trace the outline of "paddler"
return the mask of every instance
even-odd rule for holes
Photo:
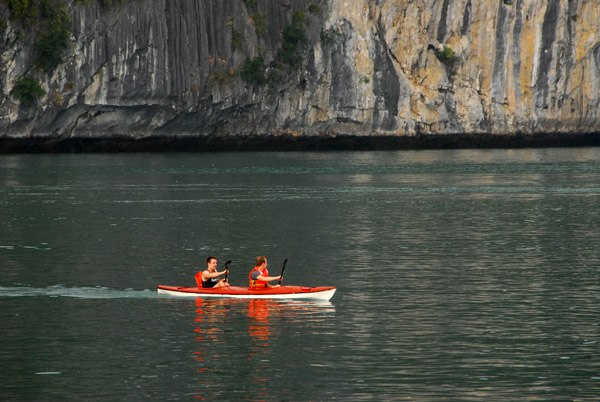
[[[268,282],[276,280],[282,281],[282,276],[268,276],[269,274],[267,268],[267,258],[263,256],[256,257],[256,261],[254,269],[250,272],[249,277],[249,286],[252,288],[256,288],[277,287],[281,285],[272,285],[268,284]]]
[[[219,276],[229,273],[228,268],[220,272],[217,271],[217,262],[218,262],[216,257],[211,256],[207,258],[207,269],[203,271],[198,273],[195,277],[197,283],[199,288],[216,288],[220,287],[229,286],[227,279],[218,279]]]

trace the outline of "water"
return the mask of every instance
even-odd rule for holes
[[[0,400],[102,400],[383,401],[594,401],[600,399],[600,246],[600,148],[577,149],[416,151],[412,152],[317,153],[13,155],[0,159]],[[285,284],[338,286],[338,291],[330,303],[186,299],[158,296],[155,285],[189,285],[209,255],[232,260],[230,282],[244,285],[256,255],[268,255],[270,272],[277,275],[287,257]]]

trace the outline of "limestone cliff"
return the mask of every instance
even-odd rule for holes
[[[0,15],[5,23],[0,26],[0,137],[98,137],[295,135],[306,136],[340,134],[402,136],[433,134],[600,133],[600,6],[597,0],[218,0],[128,0],[106,7],[106,1],[64,1],[71,22],[68,44],[57,67],[42,71],[35,62],[35,32],[13,17],[8,1],[0,2]],[[29,106],[10,93],[17,79],[25,75],[38,81],[46,94]]]

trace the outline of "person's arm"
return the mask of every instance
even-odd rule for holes
[[[214,278],[224,274],[228,272],[227,270],[220,272],[216,272],[212,273],[207,270],[204,270],[202,276],[203,280],[206,280],[210,278]]]
[[[267,282],[275,280],[278,280],[282,277],[280,276],[266,276],[258,275],[256,279],[260,281],[267,281]]]

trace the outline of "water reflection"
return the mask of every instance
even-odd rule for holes
[[[275,306],[274,302],[266,300],[259,300],[257,299],[248,301],[248,317],[252,320],[250,320],[248,332],[254,341],[254,345],[259,348],[264,347],[269,347],[269,337],[271,334],[269,326],[269,314],[277,314],[274,307]],[[251,349],[250,356],[255,356],[257,349]]]
[[[278,364],[272,356],[276,348],[280,348],[279,341],[286,338],[284,332],[295,326],[304,327],[313,325],[325,316],[331,316],[335,311],[335,307],[329,302],[295,302],[258,299],[250,300],[228,299],[195,299],[194,336],[197,347],[194,353],[194,357],[198,364],[196,369],[198,378],[195,396],[201,400],[218,398],[224,377],[242,378],[242,388],[250,388],[252,392],[246,391],[245,401],[264,401],[269,399],[267,384],[273,379],[267,374],[273,372]],[[227,367],[234,369],[234,373],[227,373]]]
[[[220,325],[212,325],[222,322],[226,317],[226,310],[214,307],[219,305],[216,303],[224,303],[220,300],[215,301],[213,305],[205,306],[203,299],[197,298],[195,302],[196,304],[196,316],[195,321],[198,323],[208,322],[209,326],[203,326],[199,325],[195,327],[196,337],[195,337],[199,347],[197,352],[195,352],[196,358],[200,364],[199,373],[204,373],[207,369],[204,364],[206,357],[206,346],[212,342],[218,342],[218,337],[223,331]],[[204,310],[208,308],[208,312]],[[213,355],[212,357],[218,357]]]

